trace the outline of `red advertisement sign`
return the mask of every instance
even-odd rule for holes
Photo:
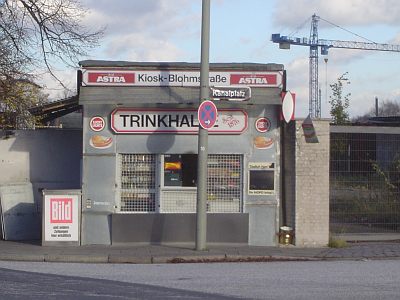
[[[87,77],[88,83],[101,84],[120,84],[122,85],[127,84],[131,84],[135,83],[135,73],[133,72],[90,72]]]
[[[271,127],[271,123],[269,119],[264,117],[260,117],[262,118],[258,118],[255,123],[256,130],[259,132],[264,133],[268,131],[269,131],[270,127]]]
[[[91,117],[90,123],[90,127],[92,130],[97,132],[102,131],[105,127],[105,121],[102,117],[96,116],[92,118]]]
[[[258,86],[273,85],[273,86],[277,84],[277,74],[231,74],[230,77],[230,85],[235,84],[251,86]]]
[[[73,212],[73,199],[71,198],[53,198],[51,199],[50,200],[50,223],[72,223],[73,217],[72,210]]]

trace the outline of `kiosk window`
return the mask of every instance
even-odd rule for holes
[[[197,178],[197,154],[173,154],[171,155],[164,155],[164,186],[187,187],[195,187]]]
[[[208,164],[207,181],[207,211],[224,213],[227,212],[241,212],[242,206],[243,172],[242,155],[232,154],[209,154],[207,164]],[[165,212],[196,212],[196,201],[197,161],[198,157],[197,154],[164,154],[162,174],[164,183],[161,192],[160,211]]]

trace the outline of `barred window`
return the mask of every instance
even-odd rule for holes
[[[241,212],[241,203],[243,186],[242,169],[242,155],[232,155],[209,155],[208,164],[207,202],[208,212]]]
[[[156,155],[146,154],[119,154],[120,182],[120,212],[154,212],[156,207],[156,159]]]

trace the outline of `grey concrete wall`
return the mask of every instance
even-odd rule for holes
[[[328,120],[314,120],[313,124],[316,132],[317,142],[310,142],[305,136],[302,127],[303,120],[296,120],[292,126],[291,131],[295,138],[295,175],[294,182],[295,190],[294,194],[295,198],[295,242],[296,246],[312,247],[327,246],[329,239],[329,151],[330,147],[329,134],[330,125]],[[293,177],[289,177],[291,184],[293,184]],[[294,193],[292,189],[290,193]]]
[[[196,221],[196,214],[192,213],[171,213],[167,214],[114,214],[111,216],[112,222],[112,244],[125,243],[133,243],[138,242],[154,244],[171,243],[195,243]],[[207,216],[207,242],[214,243],[248,243],[248,233],[249,215],[244,213],[239,214],[237,213],[209,213]],[[138,228],[142,230],[135,230]]]
[[[50,129],[43,129],[41,130],[18,130],[7,136],[4,132],[0,132],[0,183],[31,182],[33,187],[35,203],[40,207],[42,200],[41,189],[81,189],[80,178],[82,147],[82,130]]]

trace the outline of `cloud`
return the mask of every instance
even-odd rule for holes
[[[146,61],[178,60],[183,61],[187,56],[182,48],[187,43],[194,39],[199,40],[201,19],[201,15],[198,9],[194,9],[193,1],[181,0],[133,0],[129,1],[123,0],[115,0],[111,2],[107,0],[83,0],[84,5],[89,8],[89,14],[85,21],[86,27],[106,27],[105,35],[100,49],[92,54],[92,59],[123,60]],[[180,41],[179,45],[176,40]]]
[[[309,105],[308,107],[309,97],[309,92],[308,94],[309,86],[309,78],[308,74],[309,66],[307,58],[297,58],[288,63],[285,67],[287,74],[287,89],[296,94],[296,106],[295,117],[298,118],[305,117],[308,115]]]
[[[138,33],[134,33],[132,34],[113,36],[105,49],[106,56],[111,59],[119,56],[125,60],[136,61],[175,61],[180,59],[185,53],[175,45],[169,41],[145,36]]]
[[[62,99],[69,96],[76,94],[77,70],[72,68],[70,68],[63,70],[53,70],[58,79],[65,85],[66,89],[58,82],[47,72],[44,72],[37,76],[37,80],[43,88],[43,92],[49,95],[49,100],[52,101]]]
[[[331,1],[309,0],[299,0],[295,1],[289,0],[281,0],[276,3],[275,11],[273,13],[275,25],[292,27],[296,26],[315,13],[323,18],[342,26],[365,25],[372,25],[383,24],[392,26],[400,24],[400,7],[397,0],[341,0]]]
[[[116,34],[122,34],[143,33],[154,36],[165,38],[175,34],[180,34],[191,29],[193,23],[193,19],[200,18],[200,16],[197,12],[193,12],[191,1],[179,0],[148,0],[144,1],[140,0],[115,0],[111,2],[108,0],[84,0],[83,2],[89,10],[89,14],[85,21],[88,26],[106,26],[106,36],[110,36]]]

